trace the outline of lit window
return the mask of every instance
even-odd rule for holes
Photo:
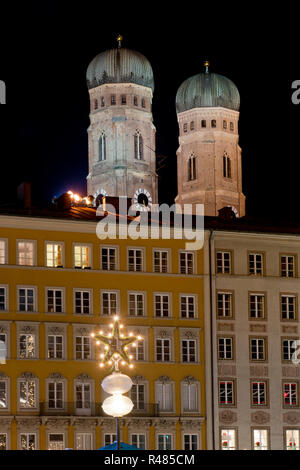
[[[62,244],[56,243],[47,243],[46,246],[46,263],[47,267],[54,267],[61,266],[63,265],[62,260]]]
[[[90,267],[90,250],[89,246],[81,245],[74,245],[74,263],[75,267],[79,268],[83,268]]]
[[[289,429],[285,431],[286,450],[300,450],[300,430],[298,429]]]
[[[20,380],[19,385],[19,407],[25,409],[36,408],[37,405],[36,400],[36,384],[34,380]]]
[[[63,450],[65,449],[64,438],[64,434],[49,434],[48,443],[48,450]]]
[[[0,436],[0,450],[7,450],[7,434],[5,433],[1,433]],[[0,406],[1,408],[1,403]]]
[[[17,241],[18,264],[21,265],[33,266],[35,261],[34,250],[35,252],[35,243],[30,241]]]
[[[20,444],[21,450],[35,450],[36,448],[36,434],[32,433],[24,433],[20,434]]]
[[[144,155],[143,138],[139,131],[138,130],[134,136],[134,158],[137,160],[144,160]]]
[[[21,334],[19,337],[19,357],[22,359],[27,359],[34,358],[35,356],[35,335],[31,334]]]
[[[268,450],[268,431],[264,429],[254,429],[253,432],[253,449],[256,450]]]
[[[0,411],[1,409],[2,408],[7,408],[7,381],[5,380],[0,380]]]
[[[6,264],[6,251],[7,253],[6,246],[6,241],[4,240],[0,240],[0,264]]]
[[[236,444],[236,430],[234,429],[221,429],[221,449],[224,450],[235,450],[237,449]]]

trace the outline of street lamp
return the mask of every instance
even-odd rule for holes
[[[110,325],[112,331],[105,336],[101,330],[98,334],[93,333],[90,335],[96,339],[96,344],[104,344],[105,353],[100,354],[100,368],[107,364],[112,365],[111,374],[105,377],[101,384],[104,391],[111,395],[105,399],[102,405],[103,411],[108,415],[116,418],[117,449],[120,450],[120,439],[119,418],[126,415],[132,411],[134,405],[132,401],[129,397],[123,395],[131,390],[133,384],[130,377],[120,372],[119,367],[120,363],[123,367],[127,364],[129,368],[133,368],[132,359],[132,355],[128,355],[128,349],[130,345],[135,346],[137,341],[142,340],[141,336],[135,337],[132,332],[127,336],[119,331],[124,327],[119,322],[119,316],[114,316],[114,323]]]

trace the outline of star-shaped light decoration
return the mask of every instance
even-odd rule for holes
[[[105,364],[113,365],[111,371],[119,371],[119,362],[123,366],[127,365],[131,368],[133,368],[131,361],[134,357],[128,353],[129,345],[136,346],[137,341],[143,338],[139,335],[135,337],[131,331],[127,337],[120,331],[125,326],[119,323],[119,318],[116,314],[114,317],[114,323],[110,324],[111,332],[106,335],[100,329],[99,333],[92,333],[91,336],[96,339],[96,344],[104,344],[105,353],[101,353],[99,366],[103,368]]]

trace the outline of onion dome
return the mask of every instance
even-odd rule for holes
[[[176,99],[176,107],[177,113],[183,112],[193,108],[206,107],[221,107],[231,109],[235,111],[239,111],[240,101],[240,96],[237,88],[233,82],[224,76],[208,72],[208,64],[206,61],[206,72],[195,75],[189,78],[182,83],[177,92]]]
[[[133,83],[148,87],[154,90],[154,80],[152,68],[149,61],[140,53],[129,49],[120,47],[108,50],[97,55],[89,64],[86,75],[88,88],[90,89],[106,83]]]

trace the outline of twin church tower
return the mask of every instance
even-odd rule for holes
[[[90,97],[90,125],[88,130],[89,144],[89,173],[87,177],[87,189],[89,195],[128,196],[139,209],[151,209],[152,204],[158,203],[158,186],[156,168],[155,130],[152,113],[152,101],[154,89],[153,71],[148,60],[140,53],[121,47],[121,37],[118,37],[118,47],[98,54],[90,63],[87,70],[87,81]],[[207,62],[205,72],[189,78],[179,87],[176,97],[176,108],[179,126],[179,147],[177,153],[178,193],[175,202],[179,204],[204,204],[205,215],[217,216],[220,209],[229,205],[238,217],[245,215],[245,197],[242,192],[241,150],[238,143],[239,93],[235,85],[228,78],[209,72]]]

